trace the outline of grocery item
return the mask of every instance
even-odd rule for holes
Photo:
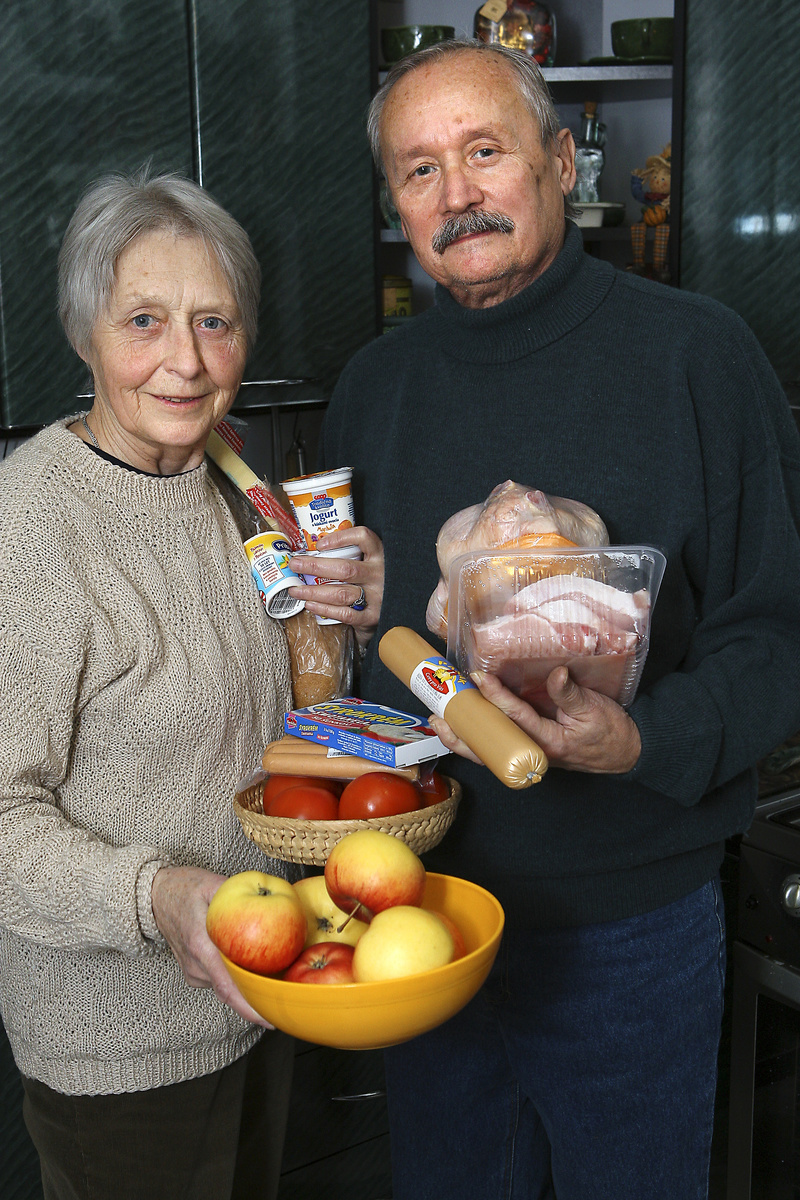
[[[271,774],[316,776],[321,778],[350,780],[377,770],[375,762],[359,756],[336,752],[330,755],[325,745],[290,736],[267,746],[262,757],[262,767]],[[419,779],[419,768],[415,765],[403,768],[391,767],[381,764],[381,770],[388,770],[414,783]]]
[[[352,688],[353,633],[351,627],[342,624],[320,625],[312,615],[304,608],[284,622],[291,665],[293,700],[295,706],[302,707],[347,694]]]
[[[660,550],[642,546],[475,552],[454,560],[450,573],[450,618],[447,656],[465,675],[477,670],[494,673],[509,689],[535,707],[542,716],[555,717],[556,709],[545,688],[548,675],[557,667],[566,665],[573,680],[580,686],[602,693],[624,706],[633,700],[648,652],[651,615],[666,561]]]
[[[431,761],[449,752],[426,720],[412,714],[352,697],[313,705],[287,713],[284,718],[284,727],[287,733],[369,761],[374,765],[400,767]]]
[[[547,758],[543,750],[503,713],[482,696],[478,689],[414,631],[398,625],[386,632],[380,641],[378,651],[381,661],[434,713],[445,718],[453,731],[476,754],[498,779],[511,788],[521,789],[540,781],[548,766]]]
[[[308,557],[331,558],[338,558],[352,560],[359,560],[363,557],[359,546],[345,546],[334,549],[309,550],[305,552]],[[305,583],[312,585],[337,581],[314,575],[304,574],[303,579]],[[325,618],[315,614],[315,621],[321,625],[337,625],[342,623],[332,618]]]
[[[449,576],[453,560],[469,552],[497,548],[566,547],[570,545],[600,546],[608,543],[608,533],[602,520],[590,507],[578,501],[548,496],[539,490],[507,480],[494,488],[486,500],[455,513],[441,528],[437,538],[436,549],[441,575],[437,588],[429,600],[426,613],[426,628],[444,639],[447,635]]]
[[[303,534],[308,549],[315,549],[318,540],[334,530],[353,528],[355,523],[353,501],[351,487],[352,471],[351,467],[342,467],[331,471],[314,473],[283,481],[281,485],[289,500],[297,523]]]
[[[256,535],[244,542],[244,550],[251,567],[251,571],[268,614],[274,618],[285,619],[296,614],[305,607],[305,601],[290,596],[288,589],[293,586],[302,584],[303,580],[288,567],[288,560],[295,552],[284,534],[270,530]]]

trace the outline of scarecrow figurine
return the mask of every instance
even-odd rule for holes
[[[642,221],[631,226],[633,261],[629,269],[638,274],[646,274],[645,258],[646,232],[648,226],[655,228],[653,264],[653,276],[664,283],[669,280],[667,253],[669,234],[670,189],[671,181],[671,142],[663,148],[661,154],[648,157],[644,168],[636,168],[631,175],[631,190],[634,198],[642,204]]]

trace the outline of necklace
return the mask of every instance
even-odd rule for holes
[[[94,447],[99,449],[99,444],[94,433],[88,424],[86,415],[82,415],[81,421]]]

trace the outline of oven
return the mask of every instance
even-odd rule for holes
[[[740,843],[737,928],[732,950],[732,1013],[730,1033],[730,1080],[728,1126],[727,1200],[800,1200],[800,788],[759,802],[752,826]]]

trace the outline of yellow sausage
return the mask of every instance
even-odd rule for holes
[[[273,746],[268,746],[262,757],[262,767],[270,774],[315,776],[322,778],[345,779],[349,780],[371,772],[382,771],[416,782],[419,778],[419,766],[412,766],[405,768],[397,768],[352,755],[342,755],[328,758],[326,754],[298,752],[296,754],[286,751],[275,752]]]
[[[489,701],[413,630],[399,626],[388,630],[379,643],[378,652],[383,664],[436,714],[444,717],[452,730],[506,786],[519,790],[540,781],[549,766],[545,752],[504,713]]]

